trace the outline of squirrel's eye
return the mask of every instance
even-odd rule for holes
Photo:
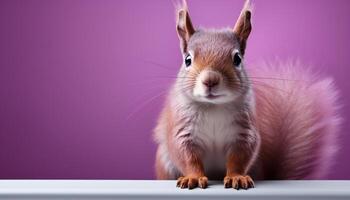
[[[239,67],[239,66],[241,63],[241,58],[239,54],[240,53],[235,53],[233,59],[233,63],[235,67]]]
[[[189,67],[192,63],[192,57],[189,53],[185,58],[185,63],[186,67]]]

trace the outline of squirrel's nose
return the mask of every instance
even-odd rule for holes
[[[205,78],[206,79],[202,80],[202,83],[209,88],[210,88],[214,87],[218,85],[220,81],[220,79],[219,75],[215,73],[209,72]]]

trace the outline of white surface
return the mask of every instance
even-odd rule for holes
[[[192,190],[176,188],[175,181],[150,181],[108,180],[0,180],[0,199],[183,199],[236,199],[329,199],[350,199],[350,181],[268,181],[256,182],[256,188],[245,190],[224,189],[222,182],[210,182],[208,189],[196,189]]]

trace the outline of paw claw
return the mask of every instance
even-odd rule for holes
[[[180,187],[181,185],[181,183],[184,177],[179,177],[177,180],[177,182],[176,187]]]
[[[208,178],[204,176],[202,178],[201,176],[198,180],[198,186],[203,189],[207,188],[208,186]]]
[[[254,188],[254,183],[250,176],[234,175],[236,176],[226,176],[224,179],[224,187],[227,188],[232,188],[237,190],[241,189],[245,189],[246,190],[250,188]]]
[[[200,177],[187,176],[183,177],[179,177],[177,180],[177,182],[176,186],[181,188],[182,189],[187,188],[191,190],[197,187],[203,188],[203,189],[207,187],[208,183],[208,181],[207,177],[204,176]]]
[[[224,180],[224,187],[227,188],[231,188],[232,186],[232,179],[229,177],[225,177]]]

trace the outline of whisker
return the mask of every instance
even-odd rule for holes
[[[289,92],[284,90],[280,88],[275,87],[267,84],[267,83],[261,81],[253,80],[249,80],[239,81],[235,79],[228,79],[234,83],[239,84],[251,84],[252,86],[256,85],[257,86],[267,87],[269,88],[278,90],[284,92],[289,93]]]
[[[176,71],[176,70],[175,68],[171,68],[167,66],[160,63],[154,62],[156,61],[146,60],[139,60],[144,63],[152,64],[152,66],[155,66],[159,68],[165,69],[171,71]]]
[[[146,84],[156,84],[158,86],[163,86],[165,85],[163,79],[162,81],[158,79],[150,79],[146,80],[140,81],[135,81],[128,83],[125,84],[128,86],[141,86],[145,87]],[[173,82],[168,82],[171,83]]]
[[[130,120],[131,117],[145,107],[145,106],[153,101],[158,98],[167,93],[167,91],[164,91],[160,92],[160,93],[156,95],[144,102],[133,111],[126,117],[126,121]]]
[[[258,82],[252,82],[252,86],[265,87],[272,89],[274,89],[282,92],[289,93],[291,93],[287,91],[280,88],[268,85],[264,83]]]
[[[243,76],[243,78],[254,79],[264,79],[269,80],[284,81],[294,81],[298,82],[300,81],[304,81],[306,80],[296,79],[289,79],[274,77],[259,77],[247,76]]]
[[[179,79],[183,78],[187,78],[189,77],[185,77],[173,76],[148,76],[145,78],[165,78],[174,79],[181,78]]]

